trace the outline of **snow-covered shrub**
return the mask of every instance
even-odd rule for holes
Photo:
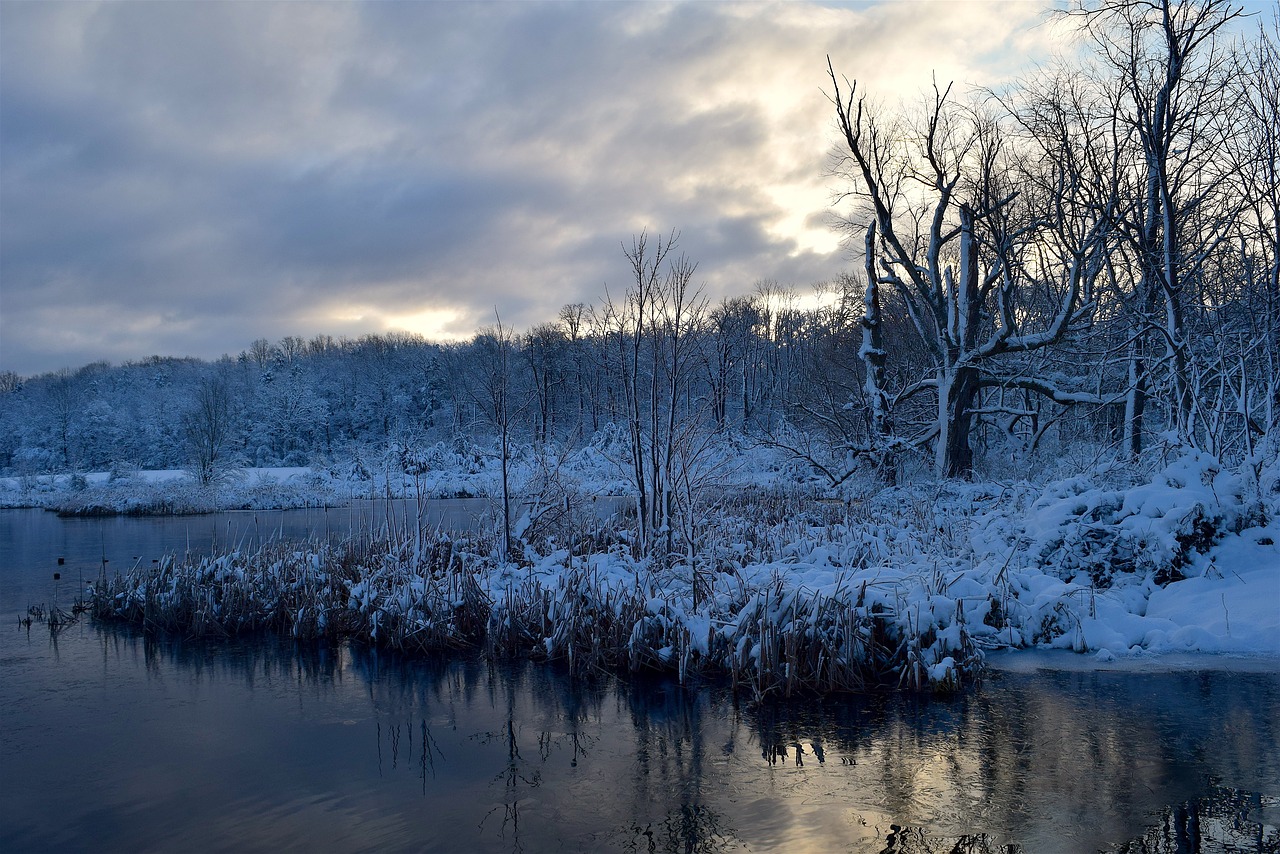
[[[365,483],[373,480],[373,474],[367,461],[368,453],[357,446],[352,446],[347,462],[338,468],[337,474],[352,480]]]
[[[1272,513],[1280,512],[1280,440],[1269,438],[1255,454],[1254,466],[1258,496],[1263,505],[1264,512],[1269,505]]]
[[[124,486],[134,483],[139,477],[141,470],[137,464],[126,460],[113,460],[108,475],[108,484],[115,486]]]
[[[584,532],[596,527],[595,514],[579,483],[566,465],[568,453],[554,454],[551,448],[544,448],[532,455],[531,468],[526,475],[515,482],[513,493],[520,497],[519,508],[514,511],[513,536],[535,554],[545,554],[581,538]]]
[[[43,448],[27,446],[21,446],[13,454],[13,468],[23,483],[35,485],[38,475],[55,471],[57,467],[57,457],[50,451]]]
[[[485,469],[485,453],[471,438],[462,434],[457,434],[449,446],[439,443],[435,446],[438,460],[444,464],[440,467],[456,467],[470,474],[475,474]],[[446,456],[446,446],[448,451],[453,456]]]
[[[1190,450],[1145,483],[1126,489],[1098,488],[1087,475],[1051,483],[1029,509],[1023,533],[1033,562],[1065,580],[1084,571],[1095,586],[1109,586],[1118,574],[1153,573],[1158,584],[1179,579],[1195,554],[1204,553],[1227,533],[1237,532],[1251,522],[1241,476],[1225,470],[1213,456]]]

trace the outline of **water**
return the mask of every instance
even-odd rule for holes
[[[226,533],[245,513],[186,519],[61,520],[38,511],[2,511],[0,532],[0,850],[197,851],[315,850],[516,851],[1097,851],[1259,851],[1280,849],[1280,675],[1273,672],[1116,673],[1051,671],[994,673],[981,689],[954,700],[926,702],[899,696],[751,705],[712,685],[689,691],[667,681],[606,679],[576,685],[552,668],[527,664],[492,665],[476,658],[416,661],[346,646],[301,649],[273,642],[198,643],[148,637],[81,621],[55,637],[44,627],[17,628],[17,617],[30,601],[53,601],[52,571],[62,571],[59,596],[65,608],[80,574],[114,567]],[[316,513],[274,514],[276,527],[319,529]],[[1194,846],[1176,840],[1180,825],[1217,842]]]

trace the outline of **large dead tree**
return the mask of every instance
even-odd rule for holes
[[[1102,402],[1098,395],[1063,388],[1053,377],[1032,373],[1015,357],[1059,343],[1089,313],[1093,283],[1100,269],[1108,211],[1068,204],[1076,190],[1069,162],[1043,158],[1009,135],[999,119],[954,104],[947,89],[936,87],[920,122],[888,125],[877,118],[853,82],[842,84],[829,60],[828,67],[847,170],[858,207],[849,224],[867,234],[867,280],[864,351],[868,360],[867,397],[881,407],[889,397],[884,387],[875,308],[881,288],[893,288],[906,306],[913,326],[933,359],[932,375],[896,393],[896,400],[931,392],[936,398],[936,415],[913,442],[934,441],[937,474],[944,477],[969,476],[974,462],[971,438],[976,418],[993,411],[982,403],[983,389],[992,386],[1029,390],[1061,403]],[[883,431],[891,423],[886,412],[871,419]]]

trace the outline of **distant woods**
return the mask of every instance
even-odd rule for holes
[[[640,495],[641,527],[671,552],[706,449],[731,432],[785,450],[833,487],[860,471],[888,484],[909,469],[948,477],[1021,472],[1036,455],[1083,448],[1133,461],[1169,444],[1198,447],[1234,464],[1274,452],[1280,396],[1280,57],[1275,20],[1246,19],[1238,6],[1219,0],[1076,3],[1066,15],[1090,49],[1087,63],[1049,67],[1009,90],[966,95],[938,82],[920,106],[894,111],[874,103],[833,61],[828,67],[843,215],[854,260],[850,270],[812,288],[747,282],[739,295],[716,300],[699,291],[696,262],[680,255],[678,235],[640,234],[623,244],[609,296],[596,305],[573,304],[523,333],[498,322],[463,344],[435,344],[409,334],[263,341],[215,362],[157,357],[115,366],[100,364],[29,378],[0,373],[0,471],[12,475],[136,468],[186,468],[212,480],[222,466],[324,465],[353,474],[391,465],[418,443],[471,443],[506,461],[515,443],[607,446]]]
[[[645,436],[644,460],[627,459],[627,466],[641,465],[647,480],[668,470],[665,461],[651,462],[653,434],[663,442],[684,428],[711,433],[731,430],[762,434],[785,423],[787,408],[813,376],[834,377],[826,368],[827,354],[857,346],[856,329],[835,317],[846,308],[803,309],[796,293],[762,282],[752,294],[712,303],[697,293],[692,262],[681,258],[673,281],[666,256],[652,257],[657,241],[675,251],[675,238],[639,235],[618,256],[622,270],[636,252],[642,280],[622,283],[617,299],[597,305],[568,304],[556,318],[520,333],[499,320],[464,343],[439,344],[402,332],[344,340],[325,336],[255,341],[243,352],[214,361],[156,356],[115,366],[99,363],[29,378],[10,376],[0,389],[0,466],[6,474],[107,470],[114,466],[178,469],[220,452],[237,466],[287,466],[320,464],[381,465],[380,455],[405,443],[495,441],[581,443],[598,434],[628,435],[633,427]]]

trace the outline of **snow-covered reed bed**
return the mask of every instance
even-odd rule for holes
[[[1280,653],[1280,552],[1275,510],[1208,458],[1188,456],[1141,484],[1108,490],[1078,479],[1038,488],[1027,484],[937,484],[886,491],[858,504],[763,493],[726,496],[707,510],[678,553],[662,559],[637,556],[634,534],[621,527],[558,531],[523,543],[519,562],[498,561],[493,537],[385,536],[339,547],[317,543],[269,545],[261,551],[146,567],[99,584],[92,601],[95,616],[196,636],[267,630],[302,638],[346,638],[411,651],[465,648],[563,661],[578,673],[604,669],[723,675],[751,694],[854,691],[889,685],[917,690],[955,690],[980,674],[984,648],[1046,646],[1093,653],[1101,659],[1173,651]]]
[[[416,613],[455,611],[473,598],[474,588],[465,573],[439,570],[453,561],[453,542],[443,539],[417,551],[412,564],[403,544],[362,540],[336,545],[318,542],[269,543],[256,550],[226,552],[218,555],[180,560],[170,556],[151,566],[137,566],[125,574],[101,578],[92,588],[89,605],[94,618],[127,622],[147,629],[202,637],[273,631],[303,640],[327,638],[362,637],[376,642],[389,635],[402,647],[440,648],[466,644],[472,635],[465,620],[455,620],[455,628],[444,625],[429,636],[406,624]],[[373,607],[359,607],[368,601],[367,590],[397,589],[397,602]],[[413,608],[399,606],[412,593],[418,593]],[[478,599],[470,610],[481,613]]]
[[[884,684],[952,689],[974,673],[981,656],[964,631],[943,635],[915,615],[894,609],[892,585],[838,583],[816,587],[792,583],[778,567],[754,580],[737,571],[716,571],[699,579],[701,605],[693,607],[694,572],[682,565],[661,568],[631,557],[624,546],[582,557],[559,550],[529,565],[498,565],[492,557],[443,536],[424,545],[383,540],[336,546],[319,543],[271,544],[256,552],[236,552],[182,562],[169,560],[99,581],[90,600],[94,617],[192,637],[268,631],[303,639],[350,639],[412,652],[477,647],[498,655],[518,655],[566,662],[576,673],[604,670],[672,672],[682,678],[695,674],[723,674],[754,694],[861,690]]]

